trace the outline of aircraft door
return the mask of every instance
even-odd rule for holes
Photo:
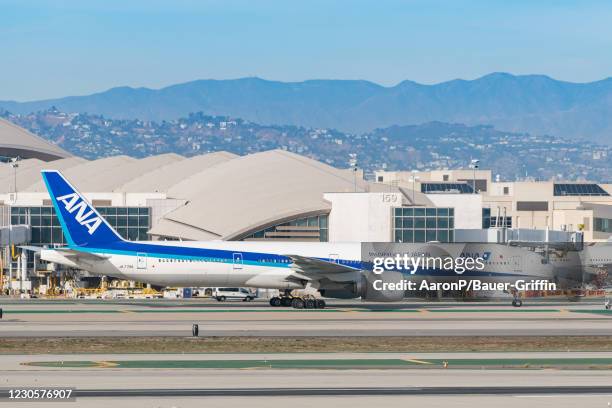
[[[147,269],[147,254],[145,253],[137,253],[136,261],[137,267],[137,269]]]
[[[243,269],[243,254],[241,253],[233,253],[233,270],[239,270]]]
[[[514,256],[512,257],[511,258],[511,262],[512,268],[514,272],[521,272],[522,270],[521,263],[522,265],[522,260],[520,256]]]

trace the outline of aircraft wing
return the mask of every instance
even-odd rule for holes
[[[325,261],[321,259],[298,255],[284,255],[292,260],[291,269],[298,274],[306,276],[312,279],[318,279],[332,275],[349,273],[353,273],[360,270],[357,268],[353,268],[349,266],[343,265],[333,262]]]

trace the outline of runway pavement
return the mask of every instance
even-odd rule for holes
[[[133,397],[128,399],[114,398],[79,398],[76,403],[66,403],[66,407],[101,408],[108,408],[109,404],[114,408],[154,407],[159,408],[199,408],[203,406],[224,407],[268,408],[278,406],[296,408],[370,408],[375,407],[396,408],[404,408],[408,406],[416,406],[420,408],[438,408],[442,407],[463,408],[488,407],[505,408],[528,407],[547,408],[608,407],[612,399],[609,395],[577,394],[554,395],[543,394],[539,395],[495,395],[475,396],[471,395],[411,396],[401,395],[379,396],[306,396],[284,397],[198,397]],[[20,402],[18,408],[45,407],[47,403],[28,403]],[[57,402],[52,406],[60,406]]]
[[[609,370],[516,370],[444,369],[440,368],[420,369],[349,369],[343,370],[258,368],[254,370],[233,368],[221,369],[167,368],[146,369],[125,367],[121,368],[109,364],[93,367],[79,367],[69,363],[86,360],[145,362],[152,358],[169,362],[266,360],[271,361],[301,360],[306,361],[332,359],[349,361],[354,360],[402,359],[408,361],[475,359],[475,360],[530,359],[562,360],[567,358],[567,352],[543,353],[336,353],[204,354],[179,354],[149,355],[144,354],[104,355],[16,355],[0,356],[0,374],[3,389],[15,387],[74,387],[79,406],[100,406],[104,400],[111,404],[156,402],[156,405],[131,405],[136,406],[158,406],[163,401],[168,401],[169,406],[194,406],[192,397],[200,397],[199,402],[209,405],[215,402],[231,403],[242,401],[247,397],[254,406],[278,402],[280,398],[302,404],[306,401],[336,407],[337,398],[353,398],[353,406],[361,406],[366,401],[383,403],[391,407],[416,399],[428,407],[435,395],[439,405],[442,397],[453,406],[463,406],[462,402],[496,401],[496,406],[521,405],[546,406],[551,401],[556,401],[558,406],[563,406],[565,399],[583,397],[580,401],[612,402],[612,378]],[[601,358],[612,359],[612,353],[582,353],[572,353],[572,358]],[[40,366],[33,363],[64,361],[64,366]]]
[[[322,310],[297,310],[289,308],[273,308],[262,302],[249,303],[181,302],[150,301],[138,302],[76,301],[4,301],[0,299],[4,314],[0,324],[0,337],[37,336],[41,337],[92,336],[190,336],[193,324],[199,324],[200,336],[519,336],[612,335],[612,312],[603,310],[601,305],[593,303],[536,303],[517,308],[500,304],[474,303],[386,304],[332,303],[329,308]]]
[[[0,387],[70,387],[76,389],[78,407],[122,406],[189,407],[233,405],[254,407],[289,404],[293,407],[331,406],[336,407],[404,406],[416,404],[420,407],[529,406],[546,407],[605,406],[612,401],[612,352],[523,352],[517,353],[334,353],[164,354],[0,355]],[[535,302],[518,309],[499,303],[428,303],[374,304],[342,301],[330,302],[330,308],[321,311],[272,308],[265,303],[219,303],[207,301],[80,301],[8,300],[0,298],[4,314],[0,324],[0,337],[57,336],[190,336],[192,323],[199,324],[201,336],[357,336],[592,335],[612,335],[612,313],[604,311],[599,302]],[[20,402],[19,407],[41,406],[32,402]]]

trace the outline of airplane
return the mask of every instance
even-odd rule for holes
[[[378,275],[373,274],[371,261],[364,254],[371,243],[282,242],[196,241],[127,241],[119,235],[76,188],[58,170],[42,170],[42,176],[67,242],[66,248],[38,249],[42,260],[89,272],[95,275],[142,282],[160,286],[191,287],[221,287],[228,286],[279,289],[282,294],[269,300],[272,306],[291,306],[295,308],[325,308],[324,300],[290,295],[292,290],[312,287],[328,298],[358,298],[376,301],[399,301],[404,298],[405,290],[374,290],[372,282]],[[467,253],[487,253],[486,271],[466,271],[461,277],[475,276],[495,281],[503,281],[531,278],[554,280],[554,264],[542,262],[541,255],[520,248],[496,244],[410,244],[378,243],[378,245],[403,245],[404,250],[420,253],[447,254],[451,251],[455,257]],[[419,269],[414,272],[420,278],[431,277],[438,280],[456,280],[459,276],[453,271]],[[380,276],[387,281],[396,281],[404,276],[401,272],[389,271]]]

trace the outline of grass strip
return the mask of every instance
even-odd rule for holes
[[[424,352],[500,352],[523,351],[586,351],[599,352],[612,351],[612,336],[474,336],[372,337],[237,337],[12,337],[0,338],[0,354],[17,354],[126,353],[265,353],[306,352],[403,352],[409,353]]]

